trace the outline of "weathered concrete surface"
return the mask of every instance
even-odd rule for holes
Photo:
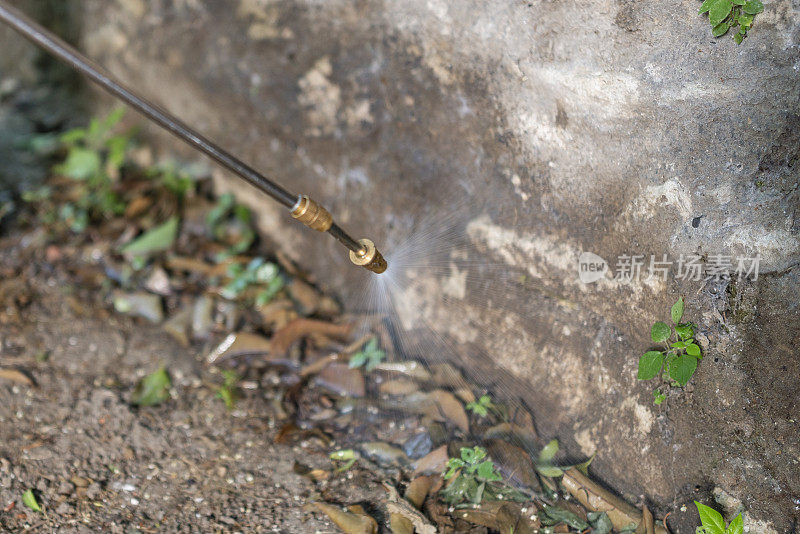
[[[369,234],[388,251],[437,252],[435,264],[409,266],[410,282],[394,294],[404,328],[431,329],[459,347],[450,357],[471,359],[474,369],[527,401],[543,437],[557,436],[574,457],[597,453],[593,472],[626,497],[646,500],[688,530],[679,505],[716,491],[724,503],[743,502],[752,532],[789,532],[796,527],[800,484],[798,428],[800,242],[798,212],[798,1],[770,1],[743,45],[712,37],[696,1],[667,2],[626,0],[450,2],[445,0],[366,1],[174,0],[80,1],[84,13],[83,47],[114,72],[295,190],[312,193],[358,234]],[[581,251],[593,251],[613,263],[619,254],[667,255],[674,260],[686,253],[762,256],[759,280],[734,283],[689,282],[668,278],[622,284],[608,278],[591,286],[578,282],[576,265]],[[698,323],[707,341],[705,356],[690,386],[658,407],[652,405],[651,387],[635,380],[637,356],[649,348],[648,329],[654,320],[666,318],[669,305],[681,294],[687,298],[687,317]],[[356,273],[333,240],[299,229],[276,205],[248,192],[242,197],[257,205],[263,230],[279,245],[344,296],[360,292],[366,273]],[[416,223],[411,244],[401,245]]]
[[[9,194],[9,189],[31,188],[45,178],[48,163],[39,155],[34,154],[26,147],[32,136],[61,129],[80,119],[74,96],[79,77],[66,67],[37,49],[5,25],[0,23],[0,200]],[[58,0],[25,0],[12,3],[67,39],[76,39],[79,34],[68,5]]]

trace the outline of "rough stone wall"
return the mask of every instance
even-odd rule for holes
[[[31,136],[61,129],[78,117],[76,101],[73,97],[80,82],[77,75],[30,44],[8,27],[0,22],[0,200],[8,199],[11,191],[21,188],[31,188],[45,178],[48,168],[41,156],[33,154],[26,148]],[[60,0],[18,0],[11,3],[68,39],[76,39],[79,34],[79,25],[75,24],[68,5]]]
[[[557,436],[574,458],[597,453],[593,472],[630,500],[643,498],[681,523],[680,505],[714,490],[724,503],[743,502],[753,533],[795,529],[800,488],[797,379],[800,375],[800,245],[798,212],[798,151],[800,122],[797,0],[770,0],[741,47],[728,38],[714,39],[696,1],[667,2],[619,0],[503,1],[213,0],[88,0],[79,3],[84,13],[83,47],[111,70],[292,189],[307,192],[327,205],[343,225],[382,244],[394,262],[406,262],[408,282],[393,293],[402,329],[435,334],[452,348],[435,353],[464,360],[484,379],[526,400],[544,437]],[[681,281],[674,276],[624,283],[608,278],[590,285],[578,281],[577,262],[582,251],[593,251],[613,263],[622,254],[663,255],[761,255],[760,274],[756,281]],[[706,355],[689,387],[654,407],[649,384],[636,382],[637,358],[649,345],[649,328],[680,294],[686,296],[687,317],[700,325]],[[256,206],[263,231],[321,281],[357,303],[367,275],[351,268],[337,243],[299,228],[280,208],[224,176],[220,182]]]

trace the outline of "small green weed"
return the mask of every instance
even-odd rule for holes
[[[131,397],[131,401],[134,405],[143,406],[152,406],[160,404],[166,401],[170,398],[169,388],[171,387],[171,381],[169,376],[164,367],[160,367],[158,370],[144,377],[136,387]]]
[[[491,397],[487,395],[483,395],[476,401],[471,402],[466,405],[466,409],[477,415],[481,417],[487,417],[490,410],[493,410],[495,406],[491,401]]]
[[[239,397],[238,385],[240,378],[236,372],[232,370],[222,370],[223,379],[223,383],[217,390],[216,397],[222,399],[228,410],[233,410],[235,404]]]
[[[671,312],[672,327],[664,322],[658,321],[651,327],[651,338],[654,343],[664,344],[664,348],[659,350],[650,350],[640,357],[639,361],[637,378],[641,380],[650,380],[660,375],[662,381],[672,386],[684,387],[692,377],[698,365],[698,360],[702,359],[701,350],[693,338],[696,326],[692,323],[680,323],[684,310],[684,304],[682,296],[672,307]],[[657,387],[653,393],[655,405],[660,405],[667,396]]]
[[[54,168],[56,172],[74,180],[80,185],[77,199],[73,202],[63,204],[58,211],[59,218],[74,232],[81,232],[85,230],[90,220],[119,215],[124,212],[125,205],[114,190],[113,186],[118,178],[131,142],[132,132],[120,133],[113,132],[126,111],[122,108],[118,108],[103,119],[92,119],[88,128],[78,128],[66,132],[58,138],[67,152],[65,160]]]
[[[356,452],[352,449],[345,449],[331,453],[330,456],[331,461],[337,466],[334,472],[342,472],[347,470],[354,465],[358,458]]]
[[[206,223],[209,232],[216,241],[226,244],[229,248],[225,251],[217,255],[216,261],[220,262],[232,256],[246,252],[254,242],[256,234],[252,226],[253,222],[252,214],[249,208],[236,203],[233,194],[227,193],[220,196],[214,208],[207,214]]]
[[[744,528],[743,517],[741,513],[735,517],[727,527],[721,514],[712,508],[695,501],[701,521],[702,526],[696,528],[696,534],[743,534]]]
[[[278,266],[270,262],[266,262],[261,256],[252,260],[245,266],[239,263],[235,263],[229,266],[227,274],[230,280],[220,292],[223,297],[232,300],[236,300],[247,290],[252,287],[258,288],[255,298],[255,304],[260,307],[268,303],[284,287],[284,281],[280,274]]]
[[[759,0],[705,0],[701,6],[699,13],[702,14],[707,12],[709,16],[709,21],[712,27],[712,33],[715,38],[726,34],[731,30],[738,30],[732,35],[737,44],[741,44],[752,25],[755,16],[764,10],[763,3]]]
[[[379,348],[377,339],[373,336],[365,345],[361,350],[350,357],[349,362],[349,368],[355,368],[364,367],[365,371],[369,372],[379,365],[386,355],[384,351]]]
[[[501,493],[501,487],[497,483],[502,481],[502,477],[497,471],[492,461],[486,458],[487,454],[485,449],[477,446],[471,448],[461,447],[460,458],[449,458],[444,476],[445,480],[453,479],[441,492],[445,501],[451,504],[459,504],[465,502],[476,504],[481,503],[487,490],[495,496]]]
[[[44,512],[36,497],[32,489],[29,489],[24,492],[22,496],[22,500],[23,504],[32,510],[38,512]]]

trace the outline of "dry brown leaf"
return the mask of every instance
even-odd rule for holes
[[[290,322],[283,328],[277,331],[272,338],[272,353],[278,355],[284,355],[295,341],[314,334],[327,336],[338,339],[343,340],[347,339],[352,331],[352,323],[338,324],[315,320],[302,318],[298,318]]]
[[[401,378],[402,379],[390,380],[383,382],[379,385],[379,392],[384,395],[395,396],[402,396],[411,394],[419,390],[419,386],[414,382],[410,380]]]
[[[654,534],[655,532],[654,517],[645,503],[642,507],[642,521],[639,525],[636,531],[636,534]]]
[[[430,379],[431,374],[420,362],[409,360],[410,361],[394,362],[382,362],[375,367],[375,370],[392,373],[398,373],[403,374],[411,378],[422,381],[426,381]]]
[[[310,504],[324,513],[338,526],[347,534],[377,534],[378,530],[377,522],[371,517],[365,514],[342,510],[340,507],[324,503],[315,502]]]
[[[144,195],[140,195],[131,200],[128,204],[125,210],[125,217],[132,218],[137,216],[145,211],[151,206],[152,202],[150,198]]]
[[[523,514],[521,505],[514,503],[495,501],[497,502],[484,502],[477,508],[471,508],[457,511],[455,516],[471,523],[489,528],[498,531],[502,534],[533,534],[539,531],[541,526],[538,519],[531,519],[531,513],[527,511]]]
[[[298,308],[299,313],[306,316],[314,314],[320,306],[321,296],[319,292],[311,286],[298,279],[293,279],[287,286],[287,290],[290,296],[295,302]]]
[[[405,499],[407,500],[417,508],[421,508],[433,484],[434,477],[430,476],[420,476],[413,479],[405,491]]]
[[[194,258],[177,256],[171,256],[167,258],[165,266],[169,269],[175,271],[185,271],[198,273],[204,276],[209,276],[214,267],[215,266]]]
[[[389,523],[390,521],[390,529],[392,534],[414,534],[414,527],[411,521],[401,514],[397,513],[390,513]]]
[[[33,380],[29,376],[22,372],[16,369],[0,369],[0,379],[3,379],[26,385],[27,386],[33,386],[34,384]]]
[[[606,512],[609,518],[616,529],[621,529],[633,523],[639,525],[643,519],[642,513],[634,507],[594,482],[576,468],[571,468],[565,472],[562,481],[563,487],[585,507],[592,511]],[[655,525],[653,534],[669,534],[663,526]]]
[[[397,401],[399,407],[418,414],[425,415],[437,421],[448,421],[465,433],[469,432],[469,425],[468,418],[462,404],[456,398],[452,393],[442,390],[435,390],[426,393],[420,392],[411,394],[404,398]]]
[[[236,357],[249,356],[263,356],[269,354],[272,345],[269,339],[256,334],[243,332],[229,334],[206,358],[206,363],[209,365],[217,364],[225,360]]]
[[[441,474],[444,470],[449,458],[446,445],[442,445],[429,453],[425,456],[419,459],[413,464],[414,468],[414,476],[425,474],[432,474],[437,475]]]
[[[338,395],[361,398],[365,396],[366,391],[365,382],[362,372],[358,369],[352,369],[345,363],[334,362],[329,364],[319,373],[315,379],[316,384]]]
[[[487,443],[487,451],[489,455],[494,461],[499,470],[510,480],[532,489],[537,489],[539,486],[533,462],[527,452],[521,448],[502,440],[494,439]]]
[[[437,529],[427,518],[406,500],[400,497],[395,487],[387,482],[381,483],[387,492],[387,509],[391,516],[400,516],[408,521],[413,526],[412,533],[415,528],[417,534],[437,534]],[[394,520],[402,528],[406,528],[408,524],[404,521]]]

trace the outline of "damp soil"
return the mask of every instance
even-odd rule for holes
[[[295,462],[329,468],[329,446],[313,439],[286,444],[274,443],[279,429],[269,402],[259,391],[246,391],[230,412],[207,384],[217,379],[198,362],[197,353],[182,347],[159,328],[99,309],[74,281],[44,266],[27,268],[24,285],[11,300],[4,299],[0,313],[0,336],[3,364],[24,370],[35,382],[34,387],[0,380],[0,531],[116,532],[235,531],[260,532],[339,532],[324,515],[303,509],[308,502],[330,495],[341,502],[377,501],[384,493],[379,484],[385,473],[375,466],[365,470],[358,465],[321,485],[293,472]],[[161,362],[169,366],[173,383],[172,399],[160,406],[139,408],[130,405],[130,393],[137,381]],[[44,515],[25,508],[20,497],[28,489],[33,489],[45,511]],[[0,261],[7,277],[18,249],[4,244]]]

